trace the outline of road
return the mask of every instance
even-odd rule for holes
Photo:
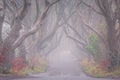
[[[69,74],[71,73],[67,74],[62,74],[64,73],[60,74],[62,73],[57,73],[51,74],[51,71],[50,73],[46,72],[46,73],[33,74],[29,74],[29,76],[24,77],[22,77],[18,76],[20,77],[15,76],[7,77],[1,77],[0,80],[120,80],[120,79],[114,79],[100,78],[95,78],[88,76],[83,73],[77,74],[78,75],[74,74]]]
[[[109,79],[99,78],[95,78],[83,76],[48,76],[44,77],[38,76],[36,77],[30,77],[22,78],[18,78],[14,79],[16,78],[10,79],[0,79],[1,80],[120,80],[118,79]]]

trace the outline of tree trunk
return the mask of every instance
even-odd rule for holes
[[[26,63],[27,62],[26,57],[27,52],[25,48],[25,45],[23,44],[21,44],[18,49],[19,49],[20,53],[19,52],[21,58],[22,57],[24,59],[24,63]]]
[[[13,60],[14,54],[14,50],[10,49],[12,48],[6,47],[4,46],[0,51],[2,58],[0,63],[2,64],[2,70],[3,74],[5,70],[5,72],[8,71],[10,69],[12,60]]]
[[[109,54],[110,63],[109,70],[113,70],[115,66],[119,65],[119,63],[120,63],[118,59],[119,59],[119,55],[118,57],[119,53],[119,48],[118,47],[120,44],[118,43],[119,41],[117,35],[116,37],[117,33],[115,27],[116,23],[115,25],[114,21],[110,21],[110,18],[109,20],[105,20],[107,21],[108,29],[108,34],[107,32],[108,36],[108,38],[107,36],[108,40]]]

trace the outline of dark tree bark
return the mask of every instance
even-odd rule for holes
[[[119,48],[120,50],[119,46],[120,48],[120,42],[119,44],[120,39],[120,37],[119,39],[120,34],[119,31],[118,33],[119,29],[116,29],[116,24],[117,22],[118,24],[117,19],[119,22],[120,20],[119,20],[120,16],[118,16],[120,13],[120,5],[117,4],[120,4],[120,0],[115,0],[114,1],[112,0],[111,1],[107,0],[95,0],[97,5],[99,8],[104,17],[107,24],[108,33],[107,34],[107,41],[108,39],[107,43],[108,41],[109,52],[111,65],[110,66],[110,70],[112,70],[116,65],[120,65],[120,61],[119,60],[120,56],[117,55],[120,55]],[[115,1],[115,3],[117,3],[113,6],[117,6],[116,7],[115,11],[113,11],[111,5],[112,7],[112,3],[114,2]],[[120,27],[119,25],[118,27]]]

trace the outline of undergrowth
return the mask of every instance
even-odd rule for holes
[[[83,70],[87,75],[98,78],[109,77],[115,78],[120,77],[120,66],[116,67],[113,71],[109,72],[109,70],[107,68],[107,64],[103,65],[100,64],[102,63],[92,62],[91,62],[87,59],[85,59],[81,61],[81,65],[83,69]]]

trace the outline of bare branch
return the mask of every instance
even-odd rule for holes
[[[12,12],[14,11],[10,8],[12,7],[9,7],[8,3],[10,3],[6,0],[3,0],[5,4],[5,5],[11,13]]]
[[[35,3],[36,7],[35,5],[36,9],[36,17],[34,23],[38,20],[39,14],[40,16],[39,4],[38,0],[35,0]]]
[[[80,0],[80,2],[75,6],[78,7],[79,7],[79,6],[82,2],[82,0]]]
[[[80,44],[83,46],[85,46],[85,44],[77,39],[69,35],[66,30],[64,26],[64,31],[67,36],[67,37]]]
[[[22,36],[14,43],[13,48],[13,49],[17,49],[15,48],[18,47],[25,39],[31,35],[32,35],[38,31],[39,31],[40,27],[41,29],[42,23],[42,22],[46,16],[48,11],[50,7],[59,1],[60,0],[57,0],[53,2],[54,3],[49,4],[47,8],[46,8],[38,19],[35,24],[32,25],[33,28],[28,32],[26,33]]]
[[[43,16],[42,14],[41,19],[44,19],[50,7],[59,1],[61,0],[57,0],[48,5],[44,12],[43,11]]]
[[[53,44],[56,44],[52,46],[51,44],[49,51],[46,53],[45,54],[46,56],[51,52],[58,47],[62,38],[63,34],[62,32],[58,40],[57,39],[55,43]]]
[[[21,10],[19,14],[17,13],[15,13],[19,15],[15,16],[13,20],[15,21],[11,21],[14,23],[9,26],[11,26],[11,30],[8,35],[5,39],[4,41],[5,47],[7,43],[8,44],[11,45],[19,38],[20,34],[20,30],[22,29],[22,21],[25,17],[27,14],[29,6],[28,3],[29,5],[28,0],[23,0],[25,1],[23,9]]]
[[[79,14],[81,18],[82,23],[86,26],[84,27],[86,27],[95,33],[106,46],[107,46],[107,43],[106,42],[99,32],[88,24],[84,21],[80,13]]]
[[[83,1],[81,1],[82,3],[94,11],[99,14],[103,16],[104,16],[102,13],[98,11],[90,5],[86,3]]]
[[[73,30],[78,37],[78,38],[82,40],[82,38],[82,37],[76,29],[74,28],[69,24],[67,19],[65,15],[63,17],[64,21],[68,26],[69,28]],[[74,12],[70,14],[71,15],[73,15]],[[86,40],[83,40],[84,41],[86,42]],[[70,17],[71,17],[71,16],[70,15]],[[68,16],[68,18],[69,18],[69,17]],[[72,39],[72,38],[71,37],[71,39]]]
[[[85,44],[77,39],[69,35],[66,36],[76,42],[85,47]]]
[[[26,16],[30,5],[28,4],[30,4],[28,0],[24,0],[24,5],[23,9],[18,10],[16,14],[15,13],[15,17],[19,17],[22,21],[23,20],[25,16]]]

